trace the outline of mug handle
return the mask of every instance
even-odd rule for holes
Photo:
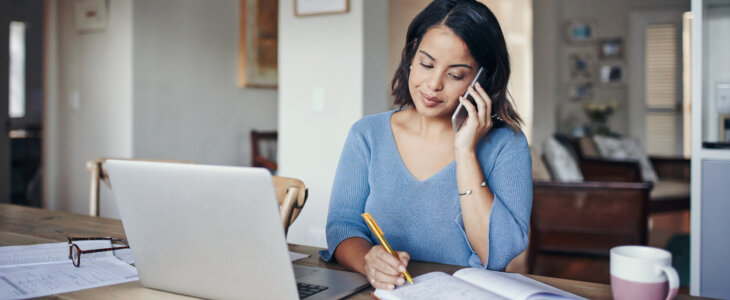
[[[669,266],[658,266],[658,271],[664,272],[668,280],[668,286],[669,290],[667,295],[666,300],[670,300],[674,298],[677,294],[679,285],[679,277],[677,271],[673,267]]]

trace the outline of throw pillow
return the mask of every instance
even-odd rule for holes
[[[638,161],[640,166],[642,177],[644,181],[656,182],[658,177],[646,153],[637,141],[630,139],[622,139],[610,137],[598,136],[597,134],[593,139],[602,157],[607,159],[620,160],[627,160]]]
[[[583,182],[583,177],[576,161],[567,149],[554,138],[552,137],[546,141],[544,148],[544,154],[550,169],[552,169],[553,177],[556,181],[567,182]]]

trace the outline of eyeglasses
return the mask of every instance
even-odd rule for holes
[[[130,248],[128,242],[125,240],[117,238],[105,237],[68,237],[69,251],[69,259],[71,259],[75,267],[79,267],[81,259],[81,254],[95,253],[98,252],[111,251],[121,249],[125,249]],[[81,250],[77,244],[72,242],[76,241],[80,241],[83,240],[109,240],[112,244],[116,243],[120,243],[125,245],[120,245],[109,248],[96,249],[88,250]]]

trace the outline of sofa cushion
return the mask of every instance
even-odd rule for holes
[[[654,186],[650,193],[650,198],[653,200],[671,199],[678,198],[689,198],[690,194],[690,183],[685,181],[667,180],[659,180],[654,183]]]
[[[555,181],[568,182],[583,182],[583,177],[576,161],[567,149],[553,137],[552,137],[546,141],[544,148],[544,153],[547,165],[551,172]]]
[[[637,141],[630,139],[621,139],[610,137],[600,136],[596,135],[593,139],[602,157],[606,159],[619,160],[625,160],[638,161],[641,169],[642,177],[644,181],[656,182],[658,180],[658,176],[652,166],[647,154]]]

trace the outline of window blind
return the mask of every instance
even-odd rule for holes
[[[646,126],[646,134],[647,152],[653,154],[676,155],[678,137],[677,124],[678,119],[677,108],[678,99],[677,76],[679,71],[678,58],[677,27],[673,24],[656,24],[647,26],[645,30],[645,88],[645,102],[647,107]]]

